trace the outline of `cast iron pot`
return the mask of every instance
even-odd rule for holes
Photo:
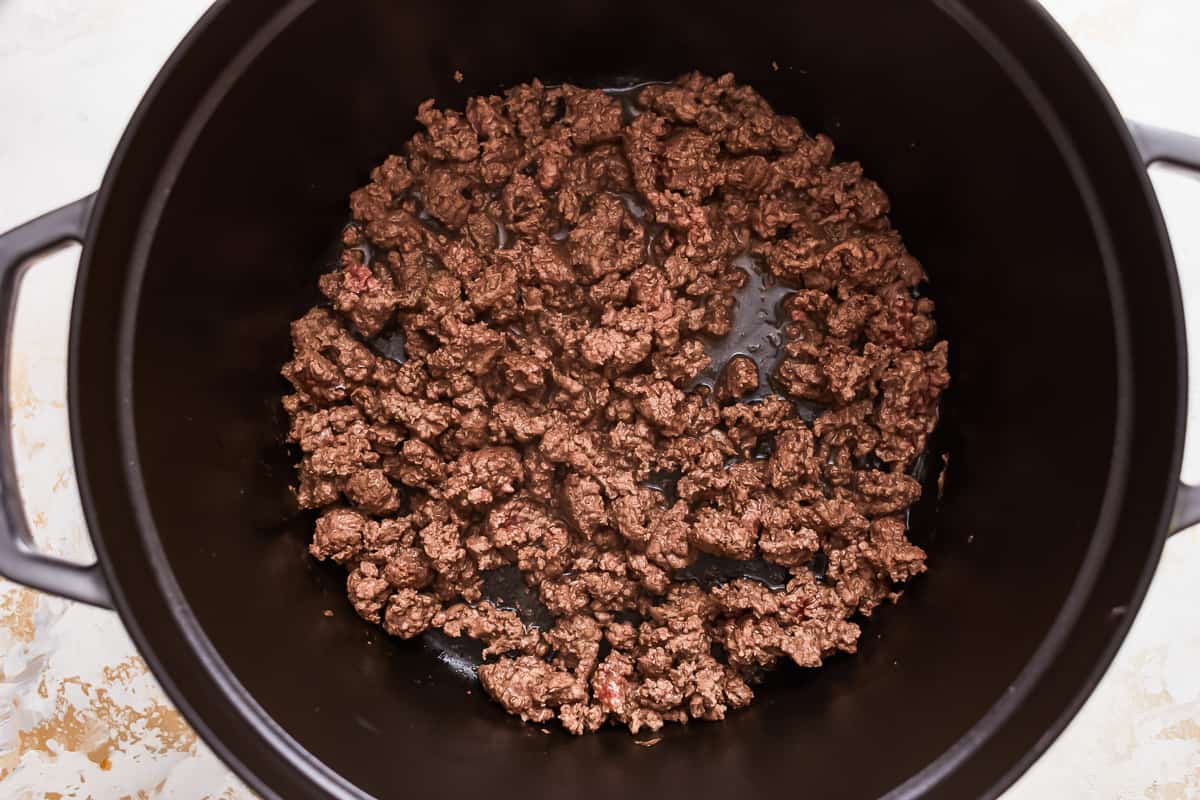
[[[442,796],[678,797],[795,794],[824,798],[994,798],[1055,738],[1101,677],[1138,609],[1168,532],[1198,518],[1196,493],[1185,489],[1173,524],[1184,430],[1185,342],[1176,272],[1144,164],[1160,159],[1200,168],[1200,141],[1126,125],[1071,43],[1032,2],[957,0],[802,2],[521,2],[484,4],[306,0],[288,3],[220,2],[171,57],[132,120],[99,192],[0,238],[4,312],[8,314],[23,259],[67,238],[84,242],[71,328],[69,393],[74,457],[98,565],[74,567],[31,551],[8,442],[4,442],[0,572],[34,587],[116,609],[162,685],[208,744],[260,794],[286,798]],[[346,195],[412,131],[415,105],[430,95],[449,106],[530,78],[605,86],[693,70],[735,73],[812,130],[831,133],[843,159],[859,159],[892,196],[895,223],[931,275],[941,331],[952,343],[954,381],[940,433],[951,462],[941,506],[914,517],[914,538],[930,550],[930,572],[867,623],[860,651],[815,671],[783,670],[759,691],[760,701],[722,723],[670,727],[659,745],[645,749],[617,730],[578,739],[516,723],[415,642],[395,642],[358,620],[345,603],[340,572],[312,562],[303,551],[312,520],[295,512],[289,493],[293,456],[281,445],[278,368],[289,354],[288,323],[318,299],[315,279],[346,216]]]

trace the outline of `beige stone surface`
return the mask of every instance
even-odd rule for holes
[[[116,615],[50,597],[0,581],[0,797],[17,799],[154,798],[243,800],[252,796],[210,753],[171,707],[131,645]],[[208,3],[203,0],[0,0],[0,231],[94,190],[129,115],[160,65]],[[1200,797],[1200,542],[1200,530],[1171,540],[1144,607],[1111,670],[1078,719],[1004,799],[1181,800]],[[77,247],[40,259],[23,284],[12,362],[15,443],[22,485],[36,537],[47,550],[84,561],[91,557],[69,453],[65,400],[66,337]],[[1193,0],[1047,0],[1046,5],[1080,44],[1127,115],[1200,134],[1200,98],[1193,85],[1200,68],[1200,4]],[[1200,310],[1200,181],[1156,170],[1153,176],[1171,226],[1190,310]],[[1200,447],[1189,445],[1185,474],[1200,481]],[[1199,390],[1192,401],[1191,431],[1200,430]],[[1192,373],[1200,376],[1199,345],[1192,357]]]

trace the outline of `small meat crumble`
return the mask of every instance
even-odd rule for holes
[[[693,718],[716,720],[750,703],[764,674],[785,659],[812,668],[837,651],[854,653],[861,629],[851,619],[899,596],[898,584],[925,570],[925,553],[906,539],[905,513],[922,492],[911,471],[937,421],[939,396],[948,384],[947,344],[936,340],[932,302],[914,291],[925,275],[888,221],[889,199],[856,163],[835,163],[830,138],[811,135],[730,75],[714,79],[696,73],[624,94],[533,82],[467,101],[465,113],[421,103],[416,117],[423,127],[352,196],[339,267],[318,282],[328,302],[291,324],[294,357],[281,371],[295,389],[282,400],[300,453],[298,502],[320,512],[310,551],[348,569],[347,593],[358,615],[405,639],[435,628],[485,644],[479,683],[508,712],[538,724],[555,718],[576,735],[615,722],[635,732]],[[781,359],[768,375],[746,354],[711,365],[709,344],[731,332],[746,259],[789,288]],[[552,617],[538,627],[484,597],[484,578],[498,568],[517,569]],[[782,587],[741,577],[708,586],[679,572],[712,558],[765,561],[789,576]],[[404,342],[402,358],[384,356],[380,337]]]

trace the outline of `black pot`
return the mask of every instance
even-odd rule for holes
[[[822,798],[996,796],[1044,750],[1095,686],[1128,629],[1158,560],[1176,497],[1185,410],[1185,340],[1175,268],[1144,163],[1161,158],[1200,169],[1200,140],[1140,128],[1131,133],[1073,46],[1033,2],[958,0],[703,3],[582,0],[485,4],[310,0],[288,3],[218,2],[167,63],[128,127],[99,193],[0,237],[4,309],[9,312],[22,258],[67,238],[84,242],[71,328],[70,412],[78,481],[100,564],[80,569],[31,552],[8,443],[4,443],[0,572],[35,587],[116,609],[162,685],[210,746],[258,792],[273,797],[452,796],[677,797],[800,792]],[[287,323],[316,300],[315,277],[346,214],[346,195],[411,132],[414,106],[429,95],[448,105],[533,77],[601,86],[693,70],[735,73],[814,131],[825,131],[891,193],[896,225],[931,274],[942,332],[952,343],[954,381],[941,431],[951,460],[942,505],[913,526],[932,567],[894,607],[869,620],[859,655],[772,679],[754,706],[723,723],[674,728],[650,749],[615,731],[580,739],[517,724],[414,642],[395,642],[358,620],[345,604],[341,574],[310,561],[303,549],[312,521],[291,511],[292,464],[280,441],[278,367],[289,354]],[[1199,517],[1195,492],[1186,491],[1175,527]]]

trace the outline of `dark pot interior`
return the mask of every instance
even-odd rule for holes
[[[1161,400],[1159,418],[1139,421],[1140,488],[1125,485],[1124,457],[1133,437],[1131,377],[1120,366],[1139,349],[1160,354],[1167,383],[1177,380],[1170,322],[1146,323],[1137,340],[1122,344],[1121,304],[1169,318],[1170,283],[1153,257],[1127,302],[1128,253],[1152,227],[1149,205],[1106,233],[1103,208],[1076,168],[1103,152],[1120,156],[1096,182],[1143,191],[1110,118],[1078,153],[1054,133],[1027,85],[963,26],[963,10],[937,3],[630,3],[408,4],[322,0],[299,13],[239,62],[231,44],[185,63],[194,118],[159,185],[170,189],[160,219],[142,218],[144,277],[136,309],[130,394],[137,466],[165,557],[195,620],[238,682],[294,740],[362,790],[379,796],[460,795],[671,796],[798,791],[826,799],[885,795],[955,748],[946,770],[1004,721],[996,718],[962,739],[999,701],[1033,684],[1018,678],[1050,633],[1076,581],[1104,563],[1108,593],[1129,603],[1152,549],[1174,441],[1175,407]],[[670,728],[658,746],[645,749],[617,730],[581,739],[518,724],[416,642],[396,642],[356,618],[344,598],[342,570],[317,564],[304,553],[312,519],[295,512],[289,495],[293,456],[282,447],[279,366],[289,356],[288,323],[318,299],[315,282],[347,212],[346,195],[412,132],[417,102],[432,95],[447,107],[532,77],[596,86],[672,77],[689,69],[735,73],[809,128],[833,136],[841,159],[858,159],[892,197],[894,223],[931,276],[941,332],[951,343],[953,379],[939,440],[951,456],[943,504],[914,518],[913,538],[930,551],[930,572],[866,624],[859,655],[835,659],[819,671],[779,670],[759,692],[760,701],[722,723]],[[1060,684],[1027,701],[1039,708],[989,760],[956,774],[974,794],[1014,765],[1085,685],[1115,629],[1099,620],[1083,633],[1072,619],[1051,638],[1061,646],[1074,629],[1082,659]],[[1119,562],[1086,561],[1092,543],[1128,521],[1141,521]],[[992,15],[993,32],[1036,22],[1014,48],[1056,43],[1048,29],[1024,7],[1018,15]],[[103,296],[106,277],[122,270],[99,241],[83,300]],[[131,557],[112,567],[130,606],[150,602]],[[101,533],[110,556],[140,546],[110,525]],[[1077,594],[1086,619],[1110,608],[1084,585]],[[227,93],[198,97],[219,69],[232,81]],[[107,445],[84,427],[89,460]],[[260,755],[245,749],[238,756],[253,770]],[[1045,60],[1026,65],[1034,75],[1055,65]]]

